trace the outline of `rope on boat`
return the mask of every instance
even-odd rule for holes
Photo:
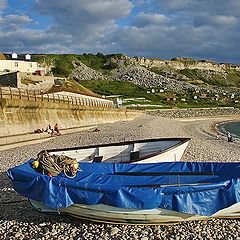
[[[42,172],[43,174],[45,173],[49,175],[50,176],[56,176],[63,172],[67,178],[74,178],[76,175],[78,168],[78,163],[76,159],[63,155],[51,155],[45,150],[39,153],[36,160],[32,163],[32,168],[36,168]]]

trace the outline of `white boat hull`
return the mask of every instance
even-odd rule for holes
[[[189,142],[189,138],[172,138],[167,139],[154,139],[142,140],[131,142],[127,142],[94,146],[76,148],[68,149],[62,149],[48,150],[49,155],[65,155],[69,157],[74,158],[79,162],[88,162],[123,163],[132,163],[136,164],[141,163],[148,163],[171,162],[180,161]]]
[[[150,163],[167,162],[171,162],[176,161],[174,162],[180,161],[184,153],[186,148],[187,148],[188,142],[182,144],[167,151],[163,152],[160,154],[156,156],[145,159],[138,162],[137,163],[141,164],[146,163]]]
[[[95,205],[73,204],[67,208],[59,209],[58,211],[47,207],[41,203],[30,199],[30,201],[33,207],[37,210],[42,212],[51,213],[68,214],[80,218],[82,218],[93,221],[120,224],[153,224],[151,225],[160,224],[168,224],[180,222],[184,221],[201,220],[205,220],[211,218],[240,218],[240,203],[235,204],[227,208],[221,210],[209,217],[190,214],[181,213],[174,211],[159,208],[155,209],[145,210],[133,209],[129,209],[113,207],[108,205],[101,204]]]

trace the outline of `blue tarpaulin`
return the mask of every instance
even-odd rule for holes
[[[240,202],[240,163],[171,162],[148,164],[125,164],[103,163],[80,163],[80,170],[74,179],[65,177],[63,173],[56,177],[50,177],[37,172],[31,166],[32,159],[26,163],[8,170],[7,174],[12,181],[14,189],[23,196],[41,202],[47,206],[55,209],[64,208],[76,203],[91,205],[100,203],[122,208],[145,209],[163,208],[180,212],[201,215],[210,216],[218,211],[234,204]]]

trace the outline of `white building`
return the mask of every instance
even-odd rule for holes
[[[0,71],[16,71],[30,73],[35,73],[35,71],[40,70],[40,68],[37,62],[31,60],[31,55],[27,54],[25,55],[19,55],[15,53],[11,54],[0,54]]]
[[[122,99],[118,98],[116,100],[116,104],[117,108],[121,108],[123,103]]]

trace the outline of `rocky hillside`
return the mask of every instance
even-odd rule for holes
[[[240,66],[231,64],[216,63],[212,61],[204,60],[199,61],[189,58],[175,58],[171,60],[153,59],[136,57],[132,58],[122,54],[103,55],[99,53],[96,55],[89,54],[77,55],[47,55],[46,60],[52,64],[52,72],[56,75],[63,75],[74,79],[80,82],[84,80],[105,80],[131,82],[135,84],[149,88],[165,89],[176,92],[190,91],[195,91],[203,89],[207,91],[216,92],[222,91],[233,92],[239,92],[240,86]],[[44,61],[43,57],[39,58],[36,54],[36,58],[44,65]]]

